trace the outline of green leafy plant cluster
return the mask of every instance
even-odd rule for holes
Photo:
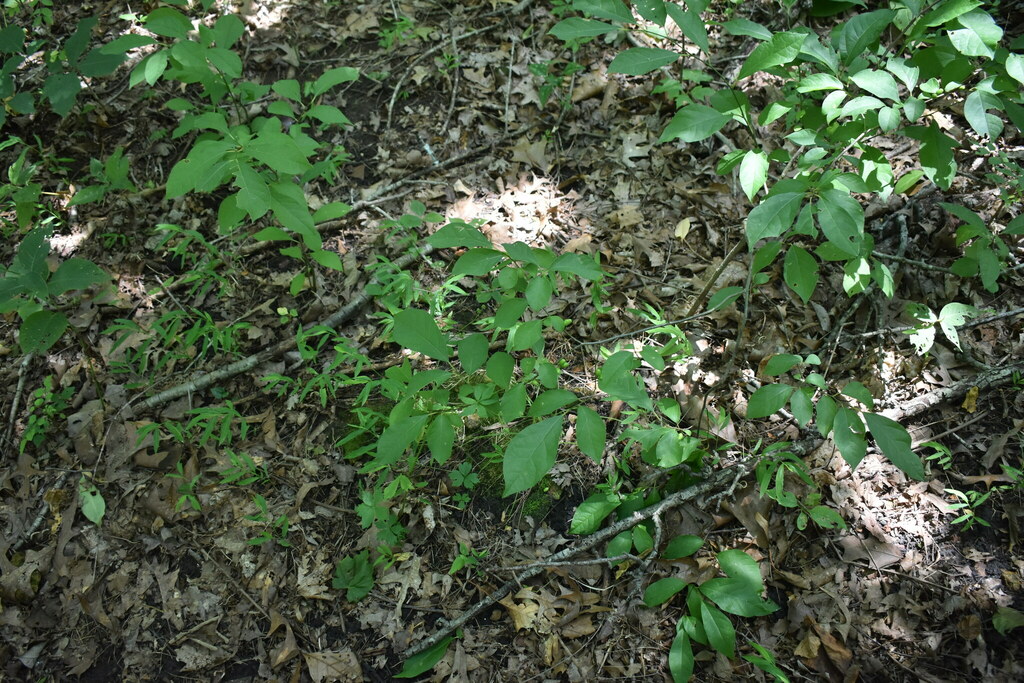
[[[851,297],[875,287],[891,298],[895,284],[890,269],[874,250],[875,236],[866,229],[861,197],[907,193],[925,177],[946,191],[957,175],[956,152],[969,142],[950,137],[936,113],[955,100],[963,100],[963,116],[978,142],[973,151],[999,139],[1007,124],[1024,128],[1024,55],[1001,46],[1002,30],[977,0],[947,0],[928,4],[915,0],[893,0],[886,8],[851,15],[826,36],[803,26],[778,33],[742,17],[722,22],[717,28],[736,36],[754,39],[757,45],[726,85],[713,86],[701,70],[686,69],[660,86],[676,102],[677,110],[660,135],[660,143],[696,143],[713,136],[729,124],[742,126],[759,141],[770,131],[788,143],[770,152],[765,145],[726,154],[718,164],[718,173],[735,173],[753,206],[744,224],[748,246],[755,254],[752,267],[755,287],[770,280],[764,270],[784,251],[782,279],[802,301],[809,302],[821,280],[821,269],[833,261],[842,268],[844,292]],[[710,55],[709,27],[700,16],[708,7],[704,0],[691,0],[685,4],[653,0],[626,5],[618,0],[577,0],[571,5],[585,16],[561,19],[550,32],[572,46],[600,37],[611,41],[628,31],[671,47],[627,47],[609,63],[610,72],[642,77],[683,60],[685,42]],[[854,467],[863,456],[869,430],[884,453],[913,478],[924,474],[904,429],[893,421],[850,404],[849,398],[870,409],[873,397],[856,382],[837,393],[821,375],[809,372],[798,389],[786,384],[765,385],[752,396],[750,417],[765,417],[788,405],[801,426],[815,418],[820,433],[833,436],[847,461]],[[965,206],[942,205],[962,222],[955,239],[964,252],[951,268],[962,277],[980,277],[984,289],[995,293],[1009,252],[1001,236],[1024,233],[1024,216],[1017,217],[999,232]],[[974,310],[952,303],[937,317],[921,306],[910,311],[919,322],[914,342],[920,351],[928,350],[936,325],[957,345],[955,329]],[[885,138],[913,140],[921,166],[898,177],[878,143]],[[775,80],[782,93],[758,107],[743,87],[743,80],[756,74]],[[804,360],[785,355],[775,362],[792,366]]]

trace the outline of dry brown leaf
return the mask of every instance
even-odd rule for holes
[[[321,683],[325,681],[337,681],[357,683],[361,683],[364,679],[361,666],[355,654],[350,648],[339,651],[328,651],[313,653],[303,653],[309,676],[316,683]]]
[[[507,609],[516,630],[532,628],[536,620],[539,606],[536,602],[530,601],[525,601],[521,603],[517,603],[508,596],[499,602]]]

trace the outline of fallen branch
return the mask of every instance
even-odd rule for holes
[[[992,389],[1011,382],[1014,372],[1024,371],[1024,359],[1012,364],[960,380],[951,385],[937,388],[923,395],[915,397],[897,407],[882,411],[882,415],[896,421],[918,415],[930,409],[943,402],[958,399],[966,394],[972,387]]]
[[[405,658],[414,656],[430,648],[508,595],[523,583],[543,573],[548,563],[562,562],[580,553],[585,552],[644,521],[651,519],[685,503],[732,485],[753,469],[753,460],[719,470],[704,481],[671,495],[663,500],[639,511],[610,526],[580,540],[575,544],[556,553],[542,563],[528,565],[523,573],[517,575],[486,596],[454,620],[444,625],[440,630],[417,644],[404,653]],[[513,571],[517,568],[502,568],[502,571]]]
[[[252,369],[269,360],[296,348],[296,337],[291,337],[270,348],[187,382],[158,393],[139,403],[133,410],[146,410],[186,395],[204,390],[217,383]],[[322,322],[309,325],[306,329],[319,325],[333,330],[350,318],[373,298],[365,291]],[[395,260],[394,265],[401,270],[417,259],[432,252],[434,247],[426,245],[413,253],[408,253]]]

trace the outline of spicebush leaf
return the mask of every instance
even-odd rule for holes
[[[987,11],[979,9],[960,16],[957,20],[964,28],[948,31],[949,40],[960,53],[966,56],[979,56],[989,58],[995,57],[995,49],[1003,36],[1003,31]]]
[[[864,213],[860,203],[847,192],[836,189],[828,189],[821,192],[817,206],[817,216],[819,225],[831,244],[851,256],[860,255],[864,234]]]
[[[562,416],[554,416],[524,428],[514,436],[506,448],[503,459],[503,473],[505,484],[504,497],[527,490],[539,482],[554,466],[561,437],[563,420]]]
[[[809,301],[813,294],[819,279],[818,261],[804,249],[798,246],[793,246],[788,249],[784,260],[783,269],[784,281],[801,299],[805,304]]]
[[[849,77],[853,82],[868,92],[877,97],[898,101],[899,99],[899,93],[895,80],[889,73],[873,69],[865,69]]]
[[[680,57],[677,53],[670,50],[655,48],[636,47],[627,49],[617,54],[608,67],[609,73],[618,73],[637,76],[646,74],[676,61]]]
[[[491,242],[478,228],[463,222],[452,221],[438,229],[426,242],[435,248],[486,247],[491,247]]]
[[[720,552],[716,556],[722,570],[731,578],[742,582],[747,586],[748,590],[759,595],[765,589],[757,561],[741,550],[734,549]]]
[[[700,610],[701,621],[709,643],[712,648],[731,659],[735,653],[735,629],[727,616],[714,606],[702,600]]]
[[[635,21],[633,14],[620,0],[575,0],[572,3],[573,8],[588,15],[593,17],[626,23],[631,23]]]
[[[839,406],[833,421],[833,439],[842,456],[852,469],[856,469],[866,453],[866,442],[863,434],[863,430],[858,412],[845,407]]]
[[[657,143],[663,143],[679,139],[689,143],[701,141],[711,136],[722,128],[732,117],[728,114],[723,114],[712,108],[702,104],[690,104],[678,110],[665,129]]]
[[[105,501],[102,495],[94,483],[83,477],[79,483],[79,493],[80,507],[85,517],[95,525],[100,526],[106,509]]]
[[[254,140],[245,146],[245,151],[255,159],[281,174],[290,175],[303,173],[312,166],[294,139],[285,133],[273,131],[264,131]]]
[[[928,127],[916,126],[907,127],[903,130],[907,136],[919,140],[921,144],[919,155],[919,159],[926,176],[944,190],[948,190],[956,173],[957,165],[954,158],[953,151],[958,145],[957,141],[942,133],[936,123],[931,122]]]
[[[565,406],[577,401],[578,397],[573,392],[563,389],[551,389],[545,391],[538,395],[528,411],[527,416],[533,418],[542,417],[551,413]]]
[[[290,181],[280,181],[269,185],[271,196],[271,208],[276,219],[286,228],[301,236],[306,247],[312,250],[322,248],[322,240],[315,227],[312,216],[309,211],[309,206],[302,188]]]
[[[698,10],[693,2],[688,3],[689,9],[684,11],[680,6],[672,2],[667,4],[667,11],[685,37],[691,41],[706,53],[710,52],[707,30],[707,26],[701,17]]]
[[[28,316],[21,324],[19,334],[19,345],[24,353],[41,353],[49,349],[61,338],[68,326],[68,319],[63,313],[41,310]]]
[[[589,535],[597,531],[603,522],[620,504],[621,500],[618,495],[610,493],[596,493],[589,497],[577,507],[574,513],[570,529],[571,534]]]
[[[713,602],[724,611],[738,616],[751,617],[768,615],[780,608],[772,601],[761,598],[760,592],[752,592],[748,583],[741,579],[729,578],[713,578],[700,585],[699,589],[700,593]]]
[[[803,32],[789,31],[775,34],[767,41],[757,46],[745,61],[736,79],[741,79],[760,71],[787,64],[795,60],[807,36]]]
[[[395,678],[414,678],[432,669],[445,655],[454,637],[448,636],[440,641],[435,645],[420,653],[411,657],[405,661],[401,672],[395,675]]]
[[[611,31],[619,31],[617,27],[600,21],[578,18],[568,18],[557,23],[548,33],[565,42],[569,42],[603,35]]]
[[[665,0],[633,0],[633,6],[636,12],[644,19],[660,26],[664,26],[667,16]]]
[[[488,356],[489,346],[486,336],[480,333],[473,333],[458,342],[457,346],[458,356],[464,371],[468,374],[474,373],[483,366],[486,361]]]
[[[966,304],[956,303],[951,303],[946,305],[939,311],[939,327],[948,340],[959,350],[961,349],[958,332],[956,328],[964,324],[967,320],[976,315],[978,311],[975,307]]]
[[[682,535],[674,538],[668,543],[662,554],[663,558],[669,560],[679,559],[691,556],[694,553],[703,545],[703,539],[694,535]]]
[[[186,16],[171,8],[158,8],[149,13],[144,20],[145,29],[160,36],[173,38],[184,39],[192,29],[192,23]]]
[[[331,88],[345,82],[356,81],[359,77],[359,72],[357,68],[351,67],[340,67],[327,70],[313,82],[311,89],[314,96],[321,95]]]
[[[600,462],[604,452],[607,437],[605,424],[603,418],[595,411],[585,406],[580,406],[577,410],[576,433],[577,445],[580,451],[596,462]]]
[[[666,602],[681,591],[687,586],[688,583],[677,577],[665,577],[656,581],[647,587],[644,593],[643,600],[648,607],[655,607]]]
[[[882,33],[891,23],[896,13],[890,10],[877,10],[877,11],[856,15],[842,25],[836,46],[844,64],[850,64],[868,48],[878,40]]]
[[[744,18],[738,18],[723,23],[722,26],[731,34],[735,36],[748,36],[756,38],[763,41],[770,40],[773,34],[769,29],[760,24]]]
[[[79,258],[73,258],[62,262],[48,283],[48,289],[51,296],[58,296],[72,290],[84,289],[93,284],[109,281],[110,277],[104,270],[87,259]]]
[[[622,400],[637,408],[643,408],[649,411],[653,411],[653,404],[650,397],[639,378],[632,374],[633,370],[639,367],[639,363],[631,352],[619,351],[608,358],[602,367],[598,385],[600,390],[605,392],[614,399]]]
[[[914,454],[911,445],[911,437],[905,428],[897,422],[881,415],[867,412],[862,414],[872,435],[879,447],[889,460],[908,476],[919,481],[924,481],[925,477],[924,469],[920,458]]]
[[[669,668],[673,679],[673,683],[688,683],[693,674],[695,661],[689,637],[683,630],[678,630],[670,648],[668,659]]]
[[[438,464],[443,465],[449,460],[452,452],[455,436],[455,423],[459,421],[458,417],[444,412],[434,418],[426,434],[426,441],[429,449],[434,459]]]
[[[793,391],[794,387],[783,384],[767,384],[758,388],[751,396],[748,402],[747,415],[748,419],[758,419],[772,415],[785,406]]]
[[[377,456],[370,465],[370,471],[378,470],[391,465],[399,461],[409,447],[419,440],[429,415],[414,415],[397,421],[382,432],[377,444]]]
[[[436,360],[447,360],[451,357],[450,341],[449,337],[440,331],[433,317],[425,311],[418,309],[406,309],[395,315],[392,336],[395,342],[409,349],[416,351]]]
[[[767,179],[767,174],[769,163],[764,152],[751,150],[746,152],[740,165],[739,174],[740,185],[747,197],[751,202],[757,193],[764,185]]]
[[[767,198],[752,209],[747,218],[746,225],[746,233],[749,247],[752,251],[754,246],[760,239],[777,237],[786,232],[792,225],[797,216],[804,198],[804,192],[785,192]]]
[[[473,248],[461,255],[452,268],[453,275],[467,275],[480,276],[490,272],[499,263],[507,258],[505,253],[493,249]]]

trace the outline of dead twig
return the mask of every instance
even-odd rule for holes
[[[620,532],[631,529],[638,524],[688,502],[716,491],[723,485],[747,474],[752,469],[748,463],[720,469],[706,480],[672,495],[655,504],[637,512],[557,553],[548,558],[548,562],[561,562],[611,539]],[[509,580],[432,635],[422,640],[403,654],[407,657],[414,656],[430,648],[505,597],[522,584],[543,573],[545,565],[533,567]]]

